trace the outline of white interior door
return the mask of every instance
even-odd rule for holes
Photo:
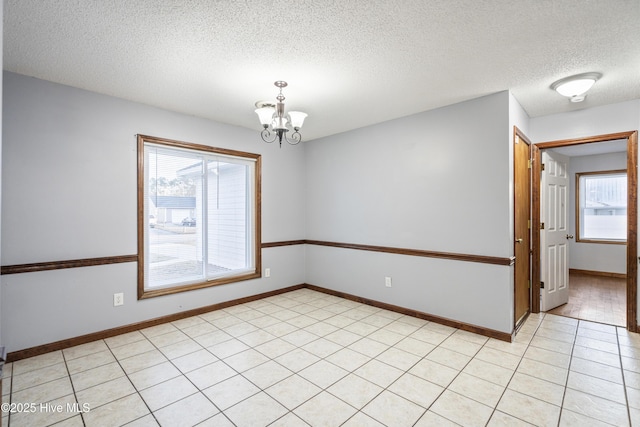
[[[542,162],[545,166],[541,178],[541,221],[545,227],[540,232],[541,246],[541,281],[545,284],[541,292],[541,311],[547,311],[568,302],[569,294],[568,271],[569,249],[568,240],[573,238],[568,229],[569,188],[569,176],[568,172],[569,158],[546,149],[542,154]]]

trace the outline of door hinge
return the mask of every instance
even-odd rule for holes
[[[528,161],[528,169],[531,169],[532,167],[532,161],[530,158]]]
[[[542,280],[540,283],[540,289],[544,289],[544,283]]]
[[[541,170],[544,171],[545,169],[545,164],[543,163],[541,163]]]
[[[545,229],[545,224],[543,221],[540,225],[540,229]]]

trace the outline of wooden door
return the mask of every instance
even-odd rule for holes
[[[531,199],[530,143],[516,131],[514,139],[514,197],[515,211],[514,232],[515,276],[514,283],[515,315],[516,327],[530,310],[530,274],[531,270],[530,249]]]
[[[541,195],[541,220],[545,227],[540,229],[541,253],[541,282],[545,285],[541,290],[541,311],[547,311],[568,302],[569,292],[568,270],[569,250],[568,240],[574,237],[568,230],[569,190],[569,157],[561,155],[550,150],[545,150],[542,154],[542,161],[544,168],[542,172]]]

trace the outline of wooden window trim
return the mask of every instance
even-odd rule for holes
[[[172,294],[259,278],[261,278],[261,155],[257,154],[234,150],[211,147],[211,146],[144,135],[137,135],[137,185],[138,261],[138,300]],[[211,154],[217,154],[245,158],[255,161],[254,186],[254,217],[253,232],[255,237],[253,250],[254,252],[255,268],[247,273],[190,284],[149,290],[144,288],[144,268],[145,264],[144,241],[145,224],[144,215],[144,146],[146,142],[173,148],[181,148],[205,152]]]
[[[627,175],[627,169],[622,169],[618,170],[610,170],[586,172],[575,172],[575,220],[576,228],[575,226],[576,242],[583,243],[609,244],[620,245],[626,245],[627,243],[626,239],[624,240],[598,239],[585,239],[581,238],[581,223],[580,218],[581,218],[580,195],[580,177],[583,176],[617,174],[623,174]]]

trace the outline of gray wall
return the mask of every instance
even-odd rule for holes
[[[543,142],[556,140],[571,139],[621,132],[640,130],[640,100],[634,100],[625,102],[559,114],[533,118],[530,121],[531,139],[535,142]],[[640,292],[638,292],[638,305],[640,308]],[[640,324],[640,311],[638,320]]]
[[[510,104],[515,101],[506,91],[497,94],[313,141],[306,146],[307,182],[307,235],[308,239],[501,257],[513,256],[513,181],[511,124],[527,118]],[[307,282],[313,284],[505,332],[511,332],[513,325],[513,267],[310,246],[307,250]],[[384,276],[392,276],[392,288],[384,286]],[[511,118],[513,110],[520,114]],[[526,122],[517,125],[526,128]]]
[[[4,72],[4,155],[2,198],[2,265],[7,265],[133,254],[137,252],[136,134],[145,134],[262,154],[262,242],[302,239],[305,235],[304,176],[304,146],[278,148],[260,141],[257,125],[254,131],[170,112],[16,74]],[[304,245],[263,249],[263,267],[271,267],[271,277],[178,294],[137,301],[136,263],[89,267],[2,276],[2,336],[9,352],[264,292],[305,282]],[[124,291],[124,306],[113,307],[113,295]]]
[[[626,245],[579,242],[572,240],[569,244],[569,268],[576,269],[626,274]],[[570,177],[570,208],[569,229],[577,236],[575,217],[576,208],[575,197],[576,192],[575,183],[575,173],[627,169],[627,157],[625,152],[607,154],[571,157],[569,169]]]

